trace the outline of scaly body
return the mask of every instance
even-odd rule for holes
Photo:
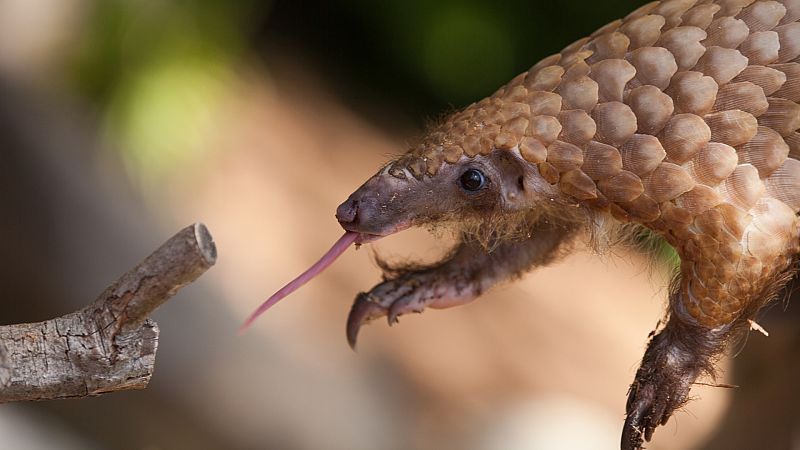
[[[348,336],[352,345],[362,322],[386,315],[392,324],[399,315],[429,307],[446,307],[472,300],[497,282],[510,279],[558,257],[585,230],[600,247],[633,226],[644,226],[663,236],[681,256],[680,273],[670,292],[668,318],[652,339],[629,392],[622,449],[636,449],[687,400],[691,385],[702,374],[713,374],[714,362],[726,345],[790,277],[800,248],[800,31],[800,0],[764,1],[742,0],[720,1],[668,0],[649,4],[543,60],[487,98],[456,113],[427,134],[419,144],[380,171],[338,208],[337,217],[345,229],[359,234],[364,242],[416,225],[447,223],[459,228],[463,242],[441,263],[425,268],[388,269],[385,281],[356,299],[348,324]]]

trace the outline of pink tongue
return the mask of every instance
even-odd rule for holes
[[[275,293],[265,301],[253,312],[239,329],[240,334],[244,332],[258,317],[279,301],[293,292],[322,272],[338,258],[350,245],[354,243],[359,236],[358,232],[347,231],[315,264]]]

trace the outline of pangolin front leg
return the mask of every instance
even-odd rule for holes
[[[570,241],[576,230],[574,226],[543,222],[534,227],[529,238],[519,241],[502,241],[488,251],[485,246],[473,239],[465,237],[453,252],[441,262],[428,267],[389,274],[386,280],[372,288],[369,292],[358,293],[347,320],[347,336],[350,346],[355,348],[358,332],[363,323],[386,316],[390,325],[396,323],[399,316],[412,312],[421,312],[426,308],[445,308],[468,303],[497,283],[514,278],[536,266],[547,264],[557,257],[562,246]]]

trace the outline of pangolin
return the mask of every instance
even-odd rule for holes
[[[774,297],[796,271],[800,243],[800,0],[668,0],[651,2],[544,59],[488,97],[452,114],[432,129],[404,155],[387,164],[337,208],[336,217],[346,233],[318,264],[262,305],[249,321],[328,265],[352,243],[365,243],[413,226],[452,225],[460,241],[443,261],[424,267],[387,267],[384,281],[356,297],[347,322],[347,340],[354,347],[359,327],[367,321],[386,316],[391,325],[401,314],[468,303],[494,285],[556,260],[582,235],[602,250],[642,226],[661,236],[680,256],[680,267],[671,286],[667,315],[653,335],[629,390],[621,442],[622,450],[637,449],[687,401],[690,388],[699,376],[714,374],[714,365],[727,343],[744,332],[761,308]]]

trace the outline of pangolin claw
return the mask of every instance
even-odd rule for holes
[[[348,345],[354,350],[356,349],[357,339],[360,328],[364,323],[387,314],[387,310],[379,304],[375,302],[370,298],[370,294],[362,292],[358,294],[352,306],[347,321],[346,330]]]
[[[621,442],[621,450],[640,450],[645,439],[649,441],[655,427],[650,424],[650,418],[644,416],[646,410],[649,408],[650,404],[645,402],[639,401],[634,410],[629,407],[627,417],[624,424]],[[632,391],[631,395],[634,395]]]

